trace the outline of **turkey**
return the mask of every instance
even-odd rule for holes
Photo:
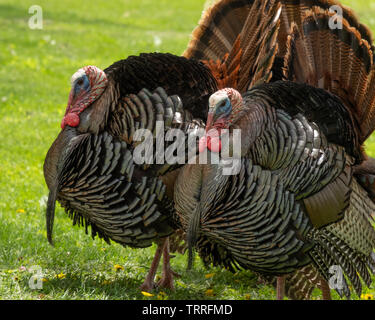
[[[245,95],[231,88],[223,89],[210,96],[205,138],[201,139],[199,160],[207,150],[209,156],[221,153],[222,159],[231,152],[238,141],[233,138],[235,129],[241,129],[239,173],[234,175],[224,175],[225,163],[189,164],[184,167],[177,178],[174,195],[176,211],[186,232],[189,249],[189,266],[191,266],[194,246],[205,262],[225,266],[230,269],[247,268],[268,276],[278,276],[278,298],[282,296],[283,276],[288,275],[292,291],[287,294],[305,298],[311,293],[312,286],[320,286],[324,294],[329,297],[328,281],[332,278],[331,267],[336,266],[345,276],[335,288],[342,296],[350,297],[349,281],[359,296],[362,290],[361,278],[368,287],[371,283],[370,274],[375,272],[375,234],[371,215],[375,210],[373,199],[374,160],[366,156],[362,145],[375,128],[375,78],[373,48],[370,32],[356,20],[348,9],[343,9],[343,29],[331,29],[330,22],[336,15],[327,9],[337,2],[327,1],[286,1],[282,2],[281,21],[277,34],[277,50],[270,76],[261,78],[269,83],[251,83]],[[303,282],[307,284],[305,288],[298,285]],[[230,143],[224,146],[227,137]]]
[[[281,6],[275,3],[265,5],[259,0],[252,1],[224,0],[217,3],[203,15],[204,27],[200,24],[194,32],[186,52],[181,56],[165,53],[146,53],[119,61],[102,70],[95,66],[89,66],[79,69],[72,77],[67,109],[61,123],[62,130],[47,153],[44,165],[44,175],[49,191],[48,205],[46,212],[47,238],[51,244],[56,199],[73,220],[73,224],[90,227],[92,236],[98,236],[108,242],[112,240],[125,246],[140,248],[148,247],[154,242],[158,244],[154,259],[141,289],[149,292],[154,286],[154,278],[160,259],[163,254],[163,276],[158,285],[173,289],[173,272],[170,267],[169,251],[179,248],[183,239],[174,213],[173,196],[175,180],[181,163],[163,163],[156,151],[166,152],[175,146],[173,142],[158,144],[169,129],[180,129],[187,136],[188,130],[199,128],[207,116],[208,97],[217,90],[230,85],[243,92],[249,83],[258,79],[272,66],[272,61],[262,57],[262,68],[253,70],[259,55],[267,49],[274,49],[275,39],[263,36],[275,29],[275,16]],[[150,161],[139,163],[134,160],[135,153],[144,145],[137,135],[142,129],[152,133],[148,148],[143,149],[144,154],[151,155]],[[158,123],[164,122],[164,128],[158,130]]]

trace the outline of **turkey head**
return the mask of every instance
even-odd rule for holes
[[[64,129],[66,125],[73,127],[79,126],[80,122],[80,114],[88,107],[100,97],[105,90],[108,84],[108,80],[106,74],[100,69],[94,66],[87,66],[80,69],[75,73],[73,75],[71,79],[71,90],[69,96],[68,103],[64,117],[61,123],[61,128]]]
[[[238,91],[231,88],[224,88],[211,95],[209,99],[209,108],[207,118],[206,131],[206,135],[200,139],[199,148],[200,154],[207,148],[212,152],[219,153],[222,149],[221,135],[222,131],[228,129],[232,123],[235,116],[241,108],[242,104],[242,96]]]

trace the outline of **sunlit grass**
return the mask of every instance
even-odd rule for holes
[[[191,32],[199,19],[205,0],[184,1],[174,0],[140,0],[84,1],[59,1],[41,0],[37,3],[43,8],[44,30],[32,30],[28,28],[28,9],[35,1],[22,1],[0,0],[0,142],[0,299],[275,299],[275,290],[258,282],[257,277],[248,271],[234,274],[216,267],[206,270],[197,258],[194,271],[186,272],[186,257],[177,255],[172,261],[174,269],[183,276],[176,281],[175,293],[165,290],[153,292],[151,296],[143,295],[138,288],[148,270],[155,248],[140,250],[124,248],[116,244],[109,245],[98,239],[92,240],[82,229],[71,226],[71,222],[61,208],[57,207],[54,234],[56,247],[51,247],[46,240],[44,213],[47,194],[42,167],[47,150],[60,130],[59,124],[66,107],[70,77],[80,67],[91,64],[104,68],[117,60],[144,52],[160,51],[181,54],[185,48]],[[375,1],[344,1],[356,9],[363,20],[375,30]],[[43,290],[31,290],[28,279],[37,272],[29,270],[34,266],[42,267]],[[368,144],[368,152],[375,157],[375,140],[371,137]],[[375,290],[373,285],[365,294],[374,294]]]

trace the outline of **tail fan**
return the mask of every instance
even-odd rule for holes
[[[192,58],[200,60],[221,60],[227,53],[231,52],[238,37],[242,30],[249,13],[253,5],[253,1],[241,0],[223,0],[218,2],[204,12],[203,13],[199,24],[194,30],[187,48],[183,54],[187,58]]]
[[[284,75],[286,79],[307,84],[324,89],[340,97],[343,102],[355,119],[360,143],[363,143],[375,128],[375,69],[372,43],[362,38],[362,34],[346,19],[342,19],[343,29],[330,29],[330,21],[335,13],[319,8],[315,8],[306,12],[306,16],[299,28],[298,23],[292,23],[291,32],[286,42],[287,49],[284,62]]]
[[[231,0],[224,0],[218,2],[204,13],[198,26],[193,32],[191,40],[183,55],[188,58],[194,58],[204,61],[216,78],[220,88],[233,87],[242,92],[246,91],[251,83],[259,83],[259,81],[268,81],[272,64],[277,52],[277,37],[280,24],[278,20],[281,10],[281,4],[275,0],[262,1],[258,0],[249,1]]]
[[[281,18],[282,22],[280,29],[280,34],[279,39],[280,47],[279,56],[284,56],[286,52],[286,46],[285,46],[288,35],[293,23],[297,24],[298,28],[301,29],[303,22],[308,15],[310,10],[321,10],[330,11],[333,15],[337,14],[336,19],[340,13],[344,19],[353,27],[361,33],[361,39],[365,39],[368,43],[372,43],[372,38],[371,31],[364,25],[359,23],[358,19],[350,8],[344,6],[335,0],[280,0],[282,4],[282,14]],[[337,11],[338,8],[341,12]]]

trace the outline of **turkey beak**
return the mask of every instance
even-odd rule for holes
[[[205,131],[205,135],[199,139],[199,152],[201,153],[205,151],[208,146],[208,139],[207,135],[212,127],[214,123],[214,112],[210,111],[209,111],[207,115],[207,119]]]
[[[212,111],[213,112],[208,112],[207,119],[206,128],[206,132],[208,132],[212,127],[214,123],[214,112]]]

